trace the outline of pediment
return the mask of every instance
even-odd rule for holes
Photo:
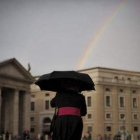
[[[0,74],[2,74],[6,75],[10,77],[11,76],[16,78],[23,79],[33,82],[34,80],[33,78],[27,70],[14,58],[15,59],[11,59],[7,61],[5,61],[1,63],[0,64]]]

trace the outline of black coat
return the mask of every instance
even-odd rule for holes
[[[83,124],[82,119],[80,116],[68,115],[61,115],[63,116],[58,116],[56,121],[55,124],[53,136],[53,140],[81,140],[82,132],[83,128]],[[85,97],[83,95],[71,90],[70,91],[58,93],[56,95],[51,101],[51,107],[59,107],[57,108],[64,107],[75,107],[80,109],[81,115],[81,116],[85,116],[87,114],[87,110],[86,106]]]

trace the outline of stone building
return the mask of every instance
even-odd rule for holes
[[[41,134],[45,132],[47,133],[49,131],[48,129],[54,113],[54,109],[50,107],[50,100],[55,96],[55,92],[47,91],[40,91],[39,87],[33,84],[32,86],[31,84],[31,102],[30,119],[30,124],[31,124],[30,128],[31,128],[30,130],[32,139],[34,139],[38,137],[38,134]],[[38,76],[34,78],[37,80],[40,77]]]
[[[14,58],[1,62],[0,63],[0,133],[4,132],[5,133],[7,131],[12,134],[12,136],[22,135],[23,131],[26,130],[30,130],[30,105],[30,83],[31,85],[34,81],[34,79],[26,69]]]
[[[139,111],[140,103],[140,72],[131,71],[115,69],[108,68],[96,67],[97,68],[85,69],[78,72],[89,74],[93,80],[96,86],[95,87],[96,91],[86,91],[82,93],[85,95],[87,106],[87,115],[83,119],[84,124],[83,135],[86,135],[89,130],[93,139],[98,139],[99,135],[103,137],[109,137],[113,138],[118,132],[124,133],[131,134],[133,133],[136,138],[140,133],[140,109]],[[31,124],[32,135],[35,137],[43,130],[45,125],[49,125],[49,120],[51,120],[53,113],[53,109],[51,108],[49,103],[55,94],[49,91],[40,91],[38,87],[32,84],[31,89],[31,116],[30,120]],[[39,79],[39,76],[35,77]]]

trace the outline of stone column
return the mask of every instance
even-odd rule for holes
[[[31,103],[30,98],[30,91],[26,91],[24,94],[23,107],[23,132],[25,130],[29,130],[30,132],[30,101]]]
[[[126,130],[124,130],[130,132],[128,133],[132,132],[132,124],[131,126],[132,122],[132,112],[133,114],[132,109],[132,105],[131,107],[132,103],[132,99],[131,101],[132,97],[132,96],[130,88],[127,88],[126,91],[125,99],[126,98],[125,100],[126,104],[126,113],[127,111],[126,116]]]
[[[19,118],[19,91],[17,90],[15,90],[14,95],[13,108],[13,136],[18,135],[18,131],[19,125],[18,126]]]
[[[0,134],[1,132],[1,107],[2,103],[1,94],[2,91],[0,86]]]
[[[112,98],[113,102],[113,110],[112,114],[113,126],[113,132],[112,130],[113,133],[112,134],[113,136],[118,133],[119,129],[118,131],[119,125],[119,118],[118,120],[119,115],[117,114],[119,114],[118,109],[119,108],[118,103],[118,91],[117,86],[113,86],[112,89],[113,94]]]
[[[94,99],[95,104],[94,105],[94,110],[96,113],[95,117],[94,115],[94,121],[95,119],[94,124],[94,132],[95,130],[94,135],[94,139],[98,139],[97,138],[99,134],[102,136],[104,136],[105,132],[104,117],[104,86],[102,85],[96,85],[95,90],[96,88]]]

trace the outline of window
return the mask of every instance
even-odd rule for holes
[[[112,78],[113,82],[117,82],[118,80],[118,76],[114,76],[113,80]]]
[[[31,102],[31,111],[35,111],[35,102]]]
[[[124,97],[120,97],[120,107],[124,107]]]
[[[132,93],[136,93],[136,90],[132,90]]]
[[[51,94],[47,93],[46,92],[45,96],[49,96]]]
[[[120,89],[121,94],[123,91],[123,89]]]
[[[33,133],[35,132],[35,128],[30,128],[30,132]]]
[[[110,101],[110,96],[106,96],[106,106],[109,107],[111,106]]]
[[[133,98],[133,108],[137,108],[137,98]]]
[[[90,107],[91,107],[91,97],[87,97],[87,106]]]
[[[34,117],[30,117],[30,121],[33,122],[35,121],[35,118]]]
[[[122,76],[122,80],[125,80],[124,76],[123,78]]]
[[[45,132],[50,132],[50,128],[51,120],[49,117],[45,117],[43,120],[43,130],[47,131]]]
[[[109,113],[107,113],[106,116],[107,119],[110,119],[111,118],[111,114]]]
[[[107,131],[111,131],[111,126],[107,126],[106,129]]]
[[[108,92],[110,92],[110,89],[108,88],[104,89]]]
[[[138,119],[138,115],[136,114],[133,115],[134,120],[137,120]]]
[[[93,118],[92,117],[92,114],[88,114],[87,117],[89,119]]]
[[[134,131],[138,131],[138,127],[136,126],[134,126]]]
[[[48,110],[49,108],[49,100],[46,100],[45,103],[45,110]]]
[[[35,98],[35,95],[31,95],[32,98]]]
[[[125,114],[120,114],[120,119],[124,119],[123,120],[125,119]]]
[[[130,81],[131,79],[132,78],[128,78],[126,79]]]
[[[116,79],[118,79],[118,76],[113,77]]]
[[[87,127],[88,132],[92,132],[92,126],[88,126],[88,129]]]
[[[43,124],[50,123],[51,123],[51,119],[47,117],[48,118],[44,118],[43,120]]]

